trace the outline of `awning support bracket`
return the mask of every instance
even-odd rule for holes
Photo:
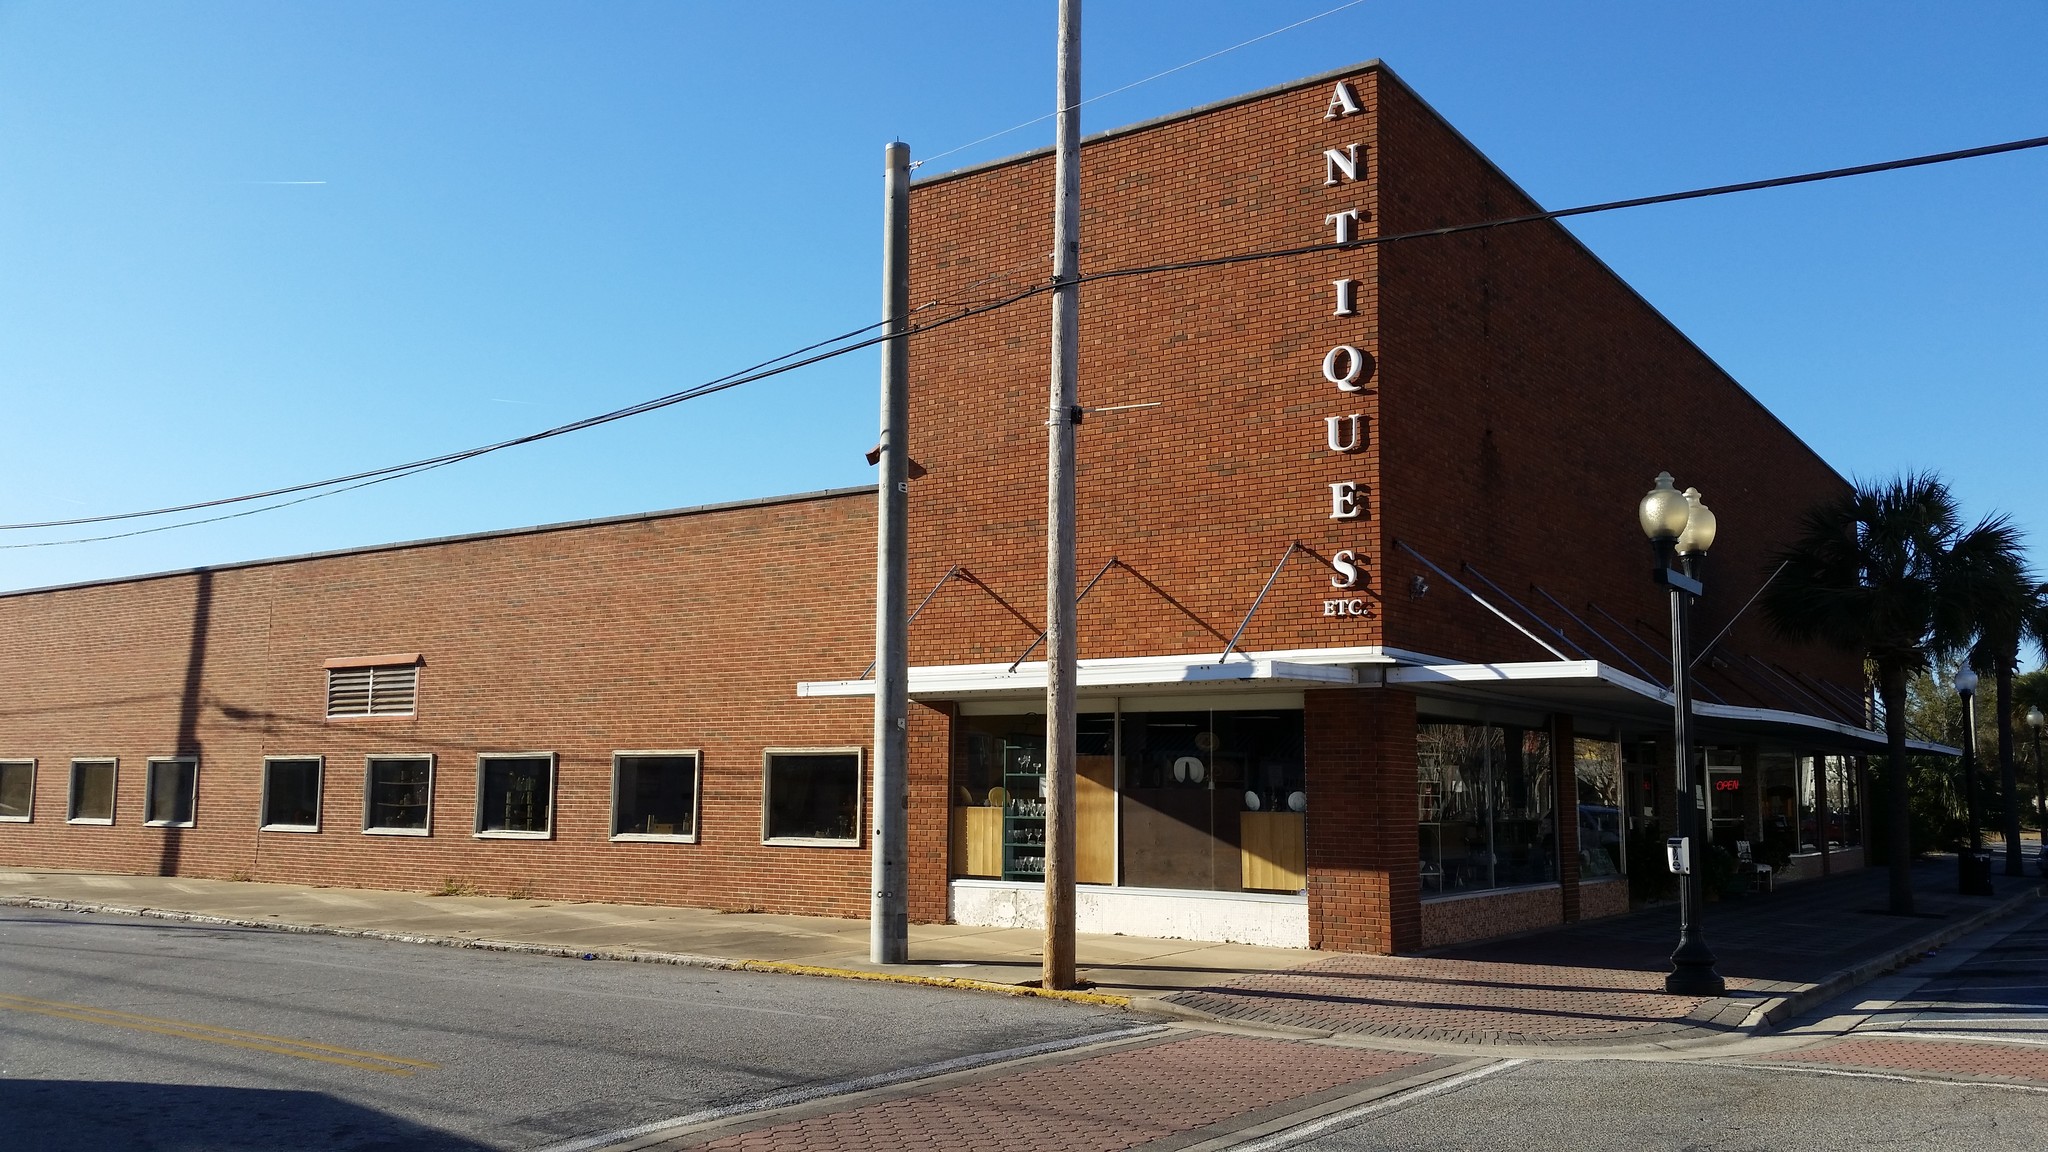
[[[1298,540],[1293,540],[1285,551],[1235,632],[1216,662],[1225,663],[1287,562],[1295,552],[1303,547]]]
[[[950,567],[907,618],[905,623],[906,631],[909,624],[913,623],[942,587],[959,573],[961,567],[956,564]],[[857,679],[866,679],[873,671],[876,666],[877,660],[872,660]]]
[[[1113,567],[1117,566],[1120,562],[1119,558],[1112,556],[1087,583],[1076,597],[1075,601],[1076,605],[1083,601],[1099,580]],[[1031,644],[1008,668],[1008,672],[1015,672],[1021,664],[1046,638],[1049,633],[1049,628],[1041,631]]]
[[[1393,543],[1463,593],[1560,661],[1569,661],[1569,657],[1543,640],[1497,607],[1476,593],[1403,541],[1395,539]]]

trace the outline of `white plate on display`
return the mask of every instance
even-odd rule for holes
[[[1248,810],[1257,811],[1261,809],[1262,803],[1260,796],[1254,791],[1247,791],[1244,795],[1244,799]]]
[[[1007,802],[1008,794],[1005,788],[999,786],[991,788],[987,794],[988,805],[992,807],[1003,807]]]
[[[1176,781],[1199,783],[1205,778],[1205,767],[1200,758],[1193,756],[1181,756],[1174,761],[1173,773]]]
[[[1295,791],[1289,794],[1287,798],[1287,806],[1292,812],[1300,813],[1305,811],[1306,803],[1305,792]]]

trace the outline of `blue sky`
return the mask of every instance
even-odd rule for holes
[[[840,3],[0,2],[0,419],[7,445],[0,523],[61,518],[221,497],[500,440],[683,388],[877,317],[881,147],[893,137],[934,156],[1051,110],[1054,1]],[[1524,3],[1366,0],[1324,18],[1087,106],[1082,127],[1092,132],[1369,59],[1382,58],[1538,200],[1556,207],[2048,135],[2048,4]],[[1846,475],[1937,468],[1975,514],[2013,512],[2048,567],[2040,462],[2048,443],[2048,149],[1914,171],[1580,219],[1572,230]],[[111,529],[0,533],[0,589],[866,483],[875,425],[876,358],[868,352],[590,432],[262,515],[117,541],[19,548]],[[1084,93],[1102,93],[1333,8],[1342,0],[1089,0],[1084,33]],[[934,161],[939,170],[1049,144],[1046,122]]]

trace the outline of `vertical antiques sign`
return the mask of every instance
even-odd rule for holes
[[[1347,341],[1327,348],[1320,361],[1322,381],[1334,388],[1337,413],[1324,417],[1326,446],[1348,470],[1368,445],[1370,429],[1366,412],[1343,410],[1355,405],[1374,373],[1375,361],[1371,352]],[[1350,141],[1322,151],[1323,186],[1339,196],[1356,191],[1369,179],[1369,160],[1365,144]],[[1327,487],[1330,520],[1356,522],[1370,519],[1369,488],[1355,477],[1329,480]],[[1330,585],[1340,593],[1355,592],[1370,581],[1355,548],[1338,548],[1330,557]],[[1371,212],[1361,207],[1339,206],[1322,218],[1330,240],[1339,245],[1357,243]],[[1336,83],[1323,119],[1342,127],[1345,120],[1364,111],[1349,81]],[[1347,277],[1333,280],[1334,318],[1358,317],[1360,280]],[[1322,614],[1327,617],[1363,617],[1372,614],[1368,601],[1352,595],[1322,600]]]

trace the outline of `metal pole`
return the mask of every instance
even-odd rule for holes
[[[1962,753],[1962,769],[1965,781],[1966,815],[1968,823],[1968,845],[1973,853],[1981,849],[1982,845],[1979,818],[1977,775],[1975,760],[1976,729],[1974,715],[1974,692],[1961,692],[1964,709],[1964,727]]]
[[[1076,747],[1075,528],[1075,423],[1078,405],[1078,292],[1079,208],[1080,0],[1061,0],[1059,10],[1054,279],[1048,460],[1047,649],[1047,813],[1045,873],[1045,936],[1043,941],[1041,988],[1066,989],[1075,986],[1075,918],[1074,825]]]
[[[2048,872],[2048,768],[2044,768],[2041,741],[2041,729],[2036,725],[2033,729],[2033,742],[2036,762],[2037,782],[2037,805],[2040,810],[2037,826],[2037,837],[2041,846],[2041,867]]]
[[[1674,746],[1677,763],[1676,831],[1687,845],[1690,867],[1681,879],[1681,939],[1671,958],[1673,969],[1666,979],[1667,991],[1680,995],[1717,996],[1725,993],[1725,983],[1714,969],[1715,959],[1703,938],[1700,921],[1704,900],[1704,877],[1709,846],[1700,839],[1700,823],[1706,800],[1691,741],[1690,594],[1674,583],[1670,588],[1673,648]],[[1682,560],[1686,581],[1697,587],[1695,558],[1689,555]]]
[[[906,331],[909,317],[909,145],[895,141],[885,149],[884,320],[891,339],[882,344],[876,600],[876,669],[873,746],[870,961],[894,965],[908,961],[907,776],[907,536],[908,352]]]

